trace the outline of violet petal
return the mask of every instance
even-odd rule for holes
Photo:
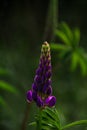
[[[36,84],[34,83],[32,84],[32,88],[34,91],[38,91],[38,88]]]
[[[45,93],[46,93],[48,86],[48,84],[45,84],[43,87],[43,88],[42,92]]]
[[[33,98],[32,100],[32,90],[28,90],[30,91],[27,91],[27,96],[26,94],[27,100],[29,103],[32,102]]]
[[[56,101],[56,97],[54,96],[50,96],[45,100],[45,104],[49,106],[49,107],[53,107],[55,105]]]
[[[37,83],[41,83],[41,77],[37,75],[36,75],[34,79],[35,82]]]
[[[40,96],[37,96],[37,100],[36,103],[38,107],[42,107],[43,106],[43,102]]]
[[[39,75],[41,74],[42,70],[40,67],[36,70],[36,74]]]
[[[47,79],[49,79],[50,78],[52,74],[51,71],[48,71],[46,74]]]
[[[32,97],[35,102],[37,99],[37,92],[35,91],[32,92]]]
[[[52,88],[53,87],[49,86],[46,93],[47,95],[51,95],[52,93]]]

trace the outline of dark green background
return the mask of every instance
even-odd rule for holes
[[[29,109],[26,100],[26,91],[31,88],[36,69],[38,65],[40,53],[41,44],[43,43],[43,39],[45,30],[47,14],[50,1],[48,0],[1,0],[0,3],[0,68],[6,69],[9,73],[9,75],[0,75],[1,79],[11,84],[18,89],[19,93],[15,95],[4,90],[0,90],[0,94],[6,102],[9,108],[0,105],[0,130],[25,130],[23,127],[24,118],[26,114],[27,108],[28,110],[28,120],[26,123],[26,130],[34,130],[35,129],[29,126],[28,127],[28,123],[34,120],[34,115],[37,109],[34,104],[29,105]],[[53,93],[57,98],[56,108],[60,111],[60,117],[63,123],[68,123],[77,120],[83,119],[87,119],[87,76],[83,77],[80,72],[73,72],[73,73],[69,71],[69,65],[64,65],[63,62],[61,68],[55,53],[53,51],[52,53],[53,76],[53,83],[52,81],[53,89]],[[87,49],[87,0],[59,0],[57,14],[58,12],[58,23],[64,21],[72,28],[76,27],[80,28],[81,34],[81,39],[80,44],[83,48]],[[77,127],[73,130],[87,130],[87,127]]]

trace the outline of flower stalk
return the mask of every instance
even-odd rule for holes
[[[41,49],[41,54],[39,62],[39,65],[36,71],[35,78],[34,77],[34,82],[33,82],[31,90],[28,90],[27,93],[27,100],[30,104],[33,100],[39,108],[39,110],[38,114],[36,118],[36,123],[30,123],[34,125],[34,124],[37,125],[36,129],[39,130],[45,129],[46,127],[46,130],[50,128],[52,128],[58,130],[62,130],[67,129],[74,126],[84,124],[82,125],[87,124],[87,120],[82,120],[73,122],[64,126],[61,126],[61,120],[60,122],[58,111],[57,113],[56,109],[48,108],[51,107],[55,106],[56,101],[56,97],[52,95],[52,69],[51,60],[50,47],[48,43],[46,42],[44,42]],[[46,109],[43,109],[44,108]]]

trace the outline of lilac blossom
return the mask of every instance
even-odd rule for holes
[[[41,49],[41,54],[38,69],[37,67],[36,73],[33,84],[32,85],[32,89],[30,90],[28,90],[27,95],[27,100],[30,104],[33,101],[35,101],[38,107],[43,107],[47,106],[52,107],[55,105],[56,101],[56,97],[54,96],[52,96],[52,88],[51,84],[52,70],[51,61],[50,48],[49,44],[46,42],[44,42]]]

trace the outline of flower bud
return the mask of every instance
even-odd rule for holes
[[[37,96],[37,100],[36,103],[38,107],[43,107],[43,105],[44,105],[42,100],[40,96]]]
[[[32,102],[33,98],[32,100],[32,90],[28,90],[30,91],[27,91],[27,96],[26,94],[27,100],[29,103]]]
[[[53,107],[55,105],[56,101],[56,97],[54,96],[49,96],[45,101],[46,105],[50,106],[48,107]]]

